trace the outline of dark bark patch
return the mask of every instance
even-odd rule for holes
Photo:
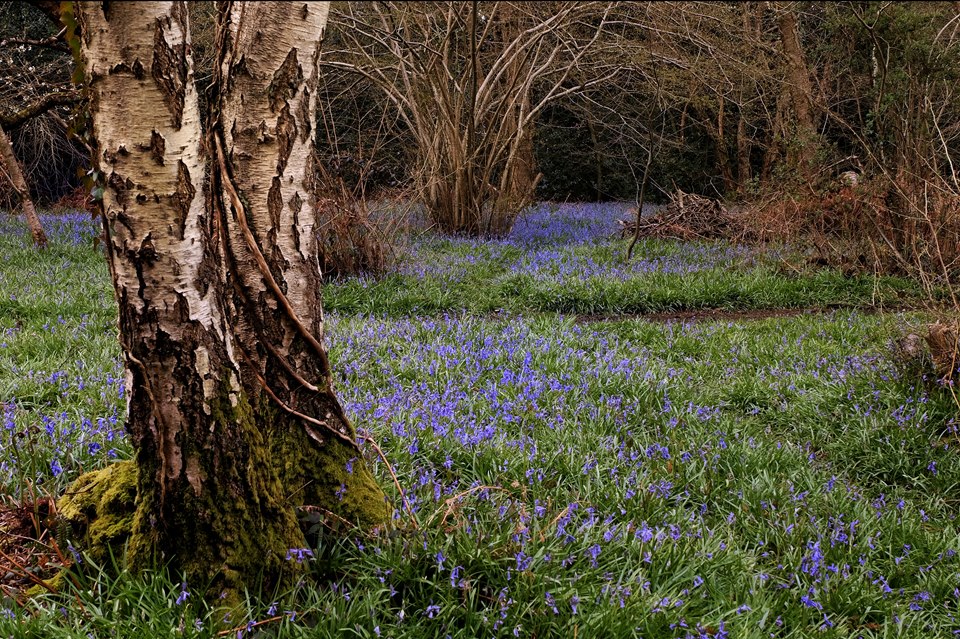
[[[317,184],[316,175],[317,174],[315,153],[311,152],[307,158],[306,164],[303,175],[303,184],[307,195],[312,201],[316,196],[316,188]]]
[[[184,46],[180,44],[173,46],[169,45],[164,35],[165,31],[163,21],[158,20],[156,25],[154,39],[154,53],[152,67],[152,77],[161,91],[166,106],[171,114],[173,126],[179,129],[182,124],[187,75],[187,63]]]
[[[174,291],[175,301],[173,307],[173,316],[179,320],[180,324],[185,325],[190,322],[190,306],[188,301],[184,295],[178,291]]]
[[[268,97],[271,110],[275,113],[279,111],[286,102],[296,95],[298,89],[303,81],[303,73],[298,61],[298,48],[292,48],[283,62],[275,72],[268,88]]]
[[[234,76],[238,77],[242,75],[249,77],[252,77],[248,69],[246,60],[245,56],[242,55],[238,61],[232,66],[230,76]]]
[[[152,240],[152,234],[148,232],[148,235],[141,241],[139,249],[137,251],[137,258],[141,261],[147,264],[151,264],[157,259],[157,252],[154,244]]]
[[[201,297],[206,297],[211,286],[219,282],[219,271],[211,251],[205,251],[197,270],[197,275],[195,283],[195,287],[199,292]]]
[[[293,223],[291,227],[291,232],[295,248],[299,253],[300,249],[299,214],[302,208],[303,201],[298,192],[295,192],[289,203],[293,216]]]
[[[196,190],[192,183],[191,177],[189,171],[181,159],[178,163],[177,187],[173,199],[175,218],[177,225],[177,238],[181,240],[184,238],[186,221]]]
[[[308,89],[305,89],[298,105],[297,109],[297,113],[300,129],[300,139],[301,143],[305,143],[309,138],[312,128],[312,112],[310,102],[310,93]]]
[[[128,199],[127,196],[128,191],[126,183],[122,177],[117,172],[111,172],[107,180],[107,186],[113,190],[117,200],[121,206],[126,207]]]
[[[268,211],[271,222],[271,230],[279,229],[280,223],[280,217],[283,206],[281,186],[281,182],[279,176],[275,176],[272,181],[268,194],[267,203]]]
[[[274,241],[273,247],[270,255],[271,261],[271,270],[274,271],[274,276],[285,295],[287,292],[287,287],[284,275],[289,272],[290,264],[283,253],[278,244]],[[270,229],[275,238],[279,230]]]
[[[134,76],[137,80],[142,80],[145,76],[145,71],[143,65],[139,59],[135,59],[131,69]]]
[[[181,32],[186,33],[188,24],[188,13],[185,2],[174,2],[171,11],[171,17],[176,20],[180,28]]]
[[[116,211],[115,218],[116,222],[123,226],[129,233],[133,233],[132,221],[130,217],[122,210]]]
[[[275,139],[275,135],[270,129],[265,120],[261,120],[260,124],[256,130],[257,139],[258,143],[263,144],[271,142]]]
[[[294,193],[289,202],[289,205],[293,213],[295,222],[297,221],[298,215],[301,210],[303,205],[303,201],[298,192],[294,192]]]
[[[127,249],[127,260],[133,264],[137,278],[138,284],[137,297],[143,301],[145,306],[150,306],[146,296],[146,291],[147,287],[144,272],[145,261],[141,257],[141,249],[144,248],[142,243],[140,249]],[[149,248],[153,248],[151,243]],[[124,329],[121,326],[121,331]],[[155,257],[155,250],[153,254]]]
[[[106,161],[111,164],[116,164],[119,158],[129,156],[130,154],[124,146],[120,145],[115,152],[104,151],[103,156]]]
[[[160,133],[155,130],[153,130],[151,137],[150,149],[152,158],[158,165],[162,166],[164,165],[165,143],[165,138]]]
[[[283,108],[278,118],[276,131],[278,147],[277,174],[282,176],[287,164],[294,144],[297,132],[297,125],[294,116],[290,113],[289,104],[283,106]]]

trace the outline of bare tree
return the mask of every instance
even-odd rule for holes
[[[789,6],[783,6],[778,18],[778,23],[785,62],[786,74],[786,86],[793,108],[797,132],[796,149],[796,164],[801,175],[808,180],[812,178],[814,170],[814,159],[818,143],[818,136],[812,108],[814,96],[808,68],[801,47],[796,14],[794,8]]]
[[[16,152],[11,133],[21,132],[26,128],[39,135],[29,136],[49,150],[69,155],[72,150],[62,148],[65,135],[52,120],[55,109],[71,106],[80,100],[79,93],[66,85],[69,74],[66,70],[69,58],[63,30],[45,38],[5,37],[0,41],[0,116],[0,167],[2,174],[19,201],[34,243],[38,247],[46,246],[47,240],[34,203],[30,188],[32,174],[40,176],[39,166],[26,167]],[[36,12],[32,23],[35,28],[49,27],[50,22],[47,17],[26,6],[20,6],[19,13]]]
[[[596,68],[585,83],[572,82],[573,72],[606,30],[612,4],[566,3],[388,2],[384,3],[349,3],[332,17],[338,43],[320,63],[329,70],[356,74],[375,84],[397,109],[415,143],[418,166],[416,177],[424,204],[434,220],[444,231],[500,235],[509,231],[518,212],[531,202],[536,181],[532,152],[532,132],[537,116],[553,101],[589,86],[606,82],[615,74],[616,62]]]

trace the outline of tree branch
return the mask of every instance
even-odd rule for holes
[[[68,53],[71,53],[69,46],[63,39],[66,32],[66,26],[56,34],[47,38],[40,40],[9,38],[0,41],[0,47],[5,47],[9,45],[25,45],[48,48]]]
[[[0,126],[7,130],[18,128],[30,120],[44,113],[57,106],[77,104],[82,98],[81,92],[74,90],[60,92],[47,94],[28,106],[12,114],[6,114],[0,113]]]

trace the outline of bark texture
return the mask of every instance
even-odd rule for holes
[[[817,132],[811,107],[813,91],[806,63],[804,59],[797,28],[796,16],[793,10],[785,9],[778,19],[782,45],[787,64],[787,84],[796,119],[797,131],[797,149],[793,159],[804,178],[812,177],[814,159],[816,154]]]
[[[230,4],[226,12],[216,85],[220,93],[219,116],[212,126],[213,143],[221,161],[213,174],[228,240],[227,261],[240,286],[231,287],[230,307],[237,320],[234,336],[244,364],[241,379],[258,414],[271,414],[270,443],[283,485],[302,487],[297,500],[322,507],[365,525],[383,522],[389,515],[383,495],[361,461],[355,433],[335,395],[332,376],[322,336],[321,276],[316,233],[318,210],[314,190],[314,119],[320,46],[329,3],[245,2]]]
[[[6,131],[0,128],[0,162],[20,200],[22,209],[29,228],[34,245],[40,248],[46,247],[48,240],[39,218],[34,204],[30,196],[29,188],[24,177],[19,161],[15,155],[11,141]]]
[[[98,165],[105,176],[104,212],[111,268],[119,309],[120,334],[128,371],[129,412],[127,426],[137,452],[138,490],[129,559],[140,566],[166,561],[212,591],[234,595],[261,577],[268,585],[290,581],[301,567],[287,560],[288,550],[306,545],[295,510],[306,502],[368,527],[389,517],[385,499],[360,458],[354,434],[333,394],[322,334],[311,175],[312,123],[319,43],[326,17],[326,3],[221,3],[221,68],[211,96],[210,136],[204,141],[193,75],[186,7],[183,2],[83,3],[80,11],[84,65],[91,93]]]

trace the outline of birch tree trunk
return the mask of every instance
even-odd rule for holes
[[[361,459],[354,432],[335,397],[323,342],[312,173],[313,123],[319,49],[328,3],[220,3],[219,70],[210,95],[209,136],[204,140],[193,76],[186,5],[182,2],[104,3],[83,1],[80,8],[83,62],[91,93],[97,164],[106,178],[104,206],[110,264],[119,310],[120,335],[128,373],[129,412],[127,426],[135,447],[138,472],[137,509],[128,557],[136,566],[166,562],[193,580],[234,596],[261,577],[268,586],[290,582],[302,568],[287,559],[289,549],[306,546],[295,508],[308,503],[366,527],[390,517],[384,497]]]
[[[11,141],[7,132],[0,128],[0,164],[8,175],[11,185],[18,196],[35,246],[41,248],[46,247],[48,242],[46,235],[39,218],[34,204],[30,196],[30,192],[21,168],[20,163],[15,154]]]

